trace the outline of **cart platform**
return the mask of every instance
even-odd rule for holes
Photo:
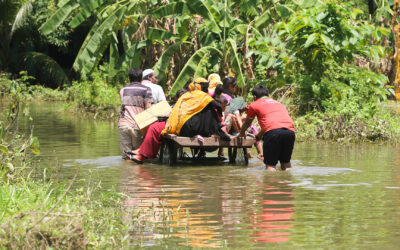
[[[244,137],[237,137],[231,138],[231,141],[225,141],[218,137],[202,137],[205,139],[203,141],[199,141],[196,137],[183,137],[172,134],[167,134],[163,136],[163,143],[161,147],[160,155],[160,159],[161,163],[166,164],[172,166],[177,164],[177,160],[190,159],[196,160],[200,158],[193,153],[196,149],[212,150],[213,149],[215,150],[219,148],[228,148],[229,163],[236,163],[241,162],[247,165],[248,161],[246,150],[246,148],[251,148],[255,142],[255,138],[250,136]],[[188,147],[192,149],[192,157],[190,158],[184,156],[183,149],[184,147]]]

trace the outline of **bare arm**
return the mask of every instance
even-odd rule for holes
[[[251,125],[254,118],[252,118],[246,117],[245,121],[244,122],[239,135],[237,136],[241,137],[245,137],[245,135],[247,128]]]
[[[152,105],[152,103],[148,102],[146,103],[145,104],[145,109],[147,109],[151,107]]]
[[[234,114],[236,116],[239,127],[240,129],[243,125],[243,123],[242,118],[239,112],[238,112]]]

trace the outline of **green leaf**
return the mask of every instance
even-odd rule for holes
[[[287,17],[291,14],[291,10],[288,10],[290,9],[286,7],[288,6],[282,5],[276,5],[276,9],[279,14],[282,18],[286,18]]]
[[[267,25],[272,20],[270,15],[270,11],[268,10],[261,15],[256,18],[254,22],[254,27],[258,29],[262,27],[263,26]]]
[[[190,0],[186,3],[190,9],[194,14],[198,14],[203,17],[205,22],[207,26],[212,32],[218,33],[222,32],[215,20],[214,17],[209,8],[203,1],[199,0]]]
[[[241,62],[239,59],[237,52],[237,47],[236,42],[232,39],[230,38],[226,40],[228,46],[230,46],[232,50],[232,53],[230,54],[231,62],[231,66],[235,72],[236,74],[237,82],[239,87],[244,87],[245,83],[245,79],[242,73],[241,66]]]
[[[328,12],[322,12],[318,14],[316,18],[317,21],[319,22],[323,19],[328,15]]]
[[[30,141],[30,146],[32,153],[36,155],[40,154],[40,145],[39,141],[37,137],[32,137]]]
[[[153,68],[158,77],[159,81],[161,84],[165,82],[167,69],[170,65],[173,54],[179,50],[180,48],[181,43],[177,42],[168,47],[161,56]]]
[[[193,76],[197,69],[198,65],[205,55],[208,55],[208,53],[216,52],[220,54],[222,57],[222,52],[215,48],[215,47],[207,46],[209,47],[204,47],[196,51],[187,62],[176,79],[169,93],[170,96],[174,96],[178,90],[179,90],[184,87],[188,80]]]
[[[154,28],[149,28],[148,31],[148,38],[154,40],[158,40],[162,41],[176,39],[177,37],[172,33],[168,31],[160,29]]]
[[[160,18],[167,17],[175,15],[180,15],[189,14],[191,13],[189,9],[185,3],[181,2],[175,2],[173,3],[167,4],[157,8],[153,9],[148,12],[149,14],[150,15],[156,18]]]
[[[69,16],[75,9],[79,7],[79,5],[76,1],[72,0],[70,0],[63,5],[39,28],[39,31],[45,35],[47,35],[54,31],[65,19],[69,17]]]
[[[103,4],[107,0],[82,0],[81,2],[82,8],[78,14],[73,18],[69,24],[70,28],[74,28],[78,26],[93,14],[95,10]]]
[[[318,54],[319,53],[319,49],[316,49],[313,53],[311,60],[313,62]]]
[[[116,25],[120,24],[127,8],[126,5],[128,4],[117,4],[107,7],[112,9],[117,8],[106,17],[104,21],[93,27],[86,38],[74,62],[73,67],[76,71],[80,72],[84,77],[88,75],[98,63],[102,57],[105,50],[108,46],[111,40],[113,32],[116,26]]]
[[[26,22],[29,15],[31,14],[32,10],[32,2],[29,1],[20,7],[20,8],[17,14],[14,19],[11,30],[10,35],[10,37],[12,37],[15,31],[23,26]]]
[[[314,33],[310,35],[307,39],[304,45],[304,48],[308,48],[309,47],[313,44],[316,39],[318,34],[316,33]]]
[[[120,57],[116,65],[116,68],[120,68],[125,65],[129,67],[140,67],[140,52],[143,48],[151,46],[153,44],[151,40],[144,40],[137,43],[132,44],[132,46],[126,51],[124,55]]]
[[[4,153],[5,154],[9,153],[8,152],[8,148],[6,146],[2,145],[0,145],[0,151]]]
[[[194,74],[193,79],[195,79],[199,77],[207,78],[207,63],[209,55],[207,54],[205,54],[198,64],[196,70]]]
[[[56,87],[62,86],[64,84],[69,82],[68,76],[64,71],[62,67],[52,58],[44,53],[36,52],[27,52],[22,54],[22,60],[25,68],[30,75],[34,76],[39,82],[47,84],[47,86]]]
[[[331,50],[334,50],[334,44],[333,42],[330,38],[323,34],[320,35],[320,36],[326,47]]]

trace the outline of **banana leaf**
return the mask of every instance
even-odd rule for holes
[[[72,0],[70,0],[63,5],[39,28],[39,31],[45,35],[47,35],[54,31],[74,10],[80,6],[76,1]]]
[[[245,79],[242,73],[241,66],[241,62],[239,59],[237,52],[237,47],[236,43],[233,39],[229,38],[225,41],[227,42],[227,46],[229,46],[232,52],[229,56],[230,56],[231,64],[232,69],[234,70],[236,74],[237,82],[238,86],[242,88],[243,87],[245,86]]]
[[[201,62],[205,55],[207,55],[210,53],[219,53],[221,56],[222,54],[223,53],[214,47],[208,46],[209,47],[204,47],[196,51],[192,56],[187,62],[181,71],[174,83],[169,93],[170,96],[174,96],[178,90],[179,90],[184,87],[188,80],[192,77],[193,77],[197,70],[197,68],[200,62]]]

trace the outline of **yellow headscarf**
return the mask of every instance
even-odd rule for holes
[[[206,93],[201,90],[200,82],[207,82],[207,80],[203,78],[198,78],[189,85],[189,92],[185,93],[180,97],[175,105],[172,110],[169,118],[166,123],[164,130],[163,129],[162,134],[174,134],[179,135],[181,129],[184,124],[193,116],[198,113],[206,107],[213,99]]]
[[[209,86],[208,91],[209,95],[213,96],[215,91],[215,89],[218,84],[222,84],[221,80],[219,75],[215,73],[208,75]]]
[[[215,88],[218,84],[222,84],[221,79],[219,75],[215,73],[213,73],[208,76],[209,85],[209,89],[215,89]]]

